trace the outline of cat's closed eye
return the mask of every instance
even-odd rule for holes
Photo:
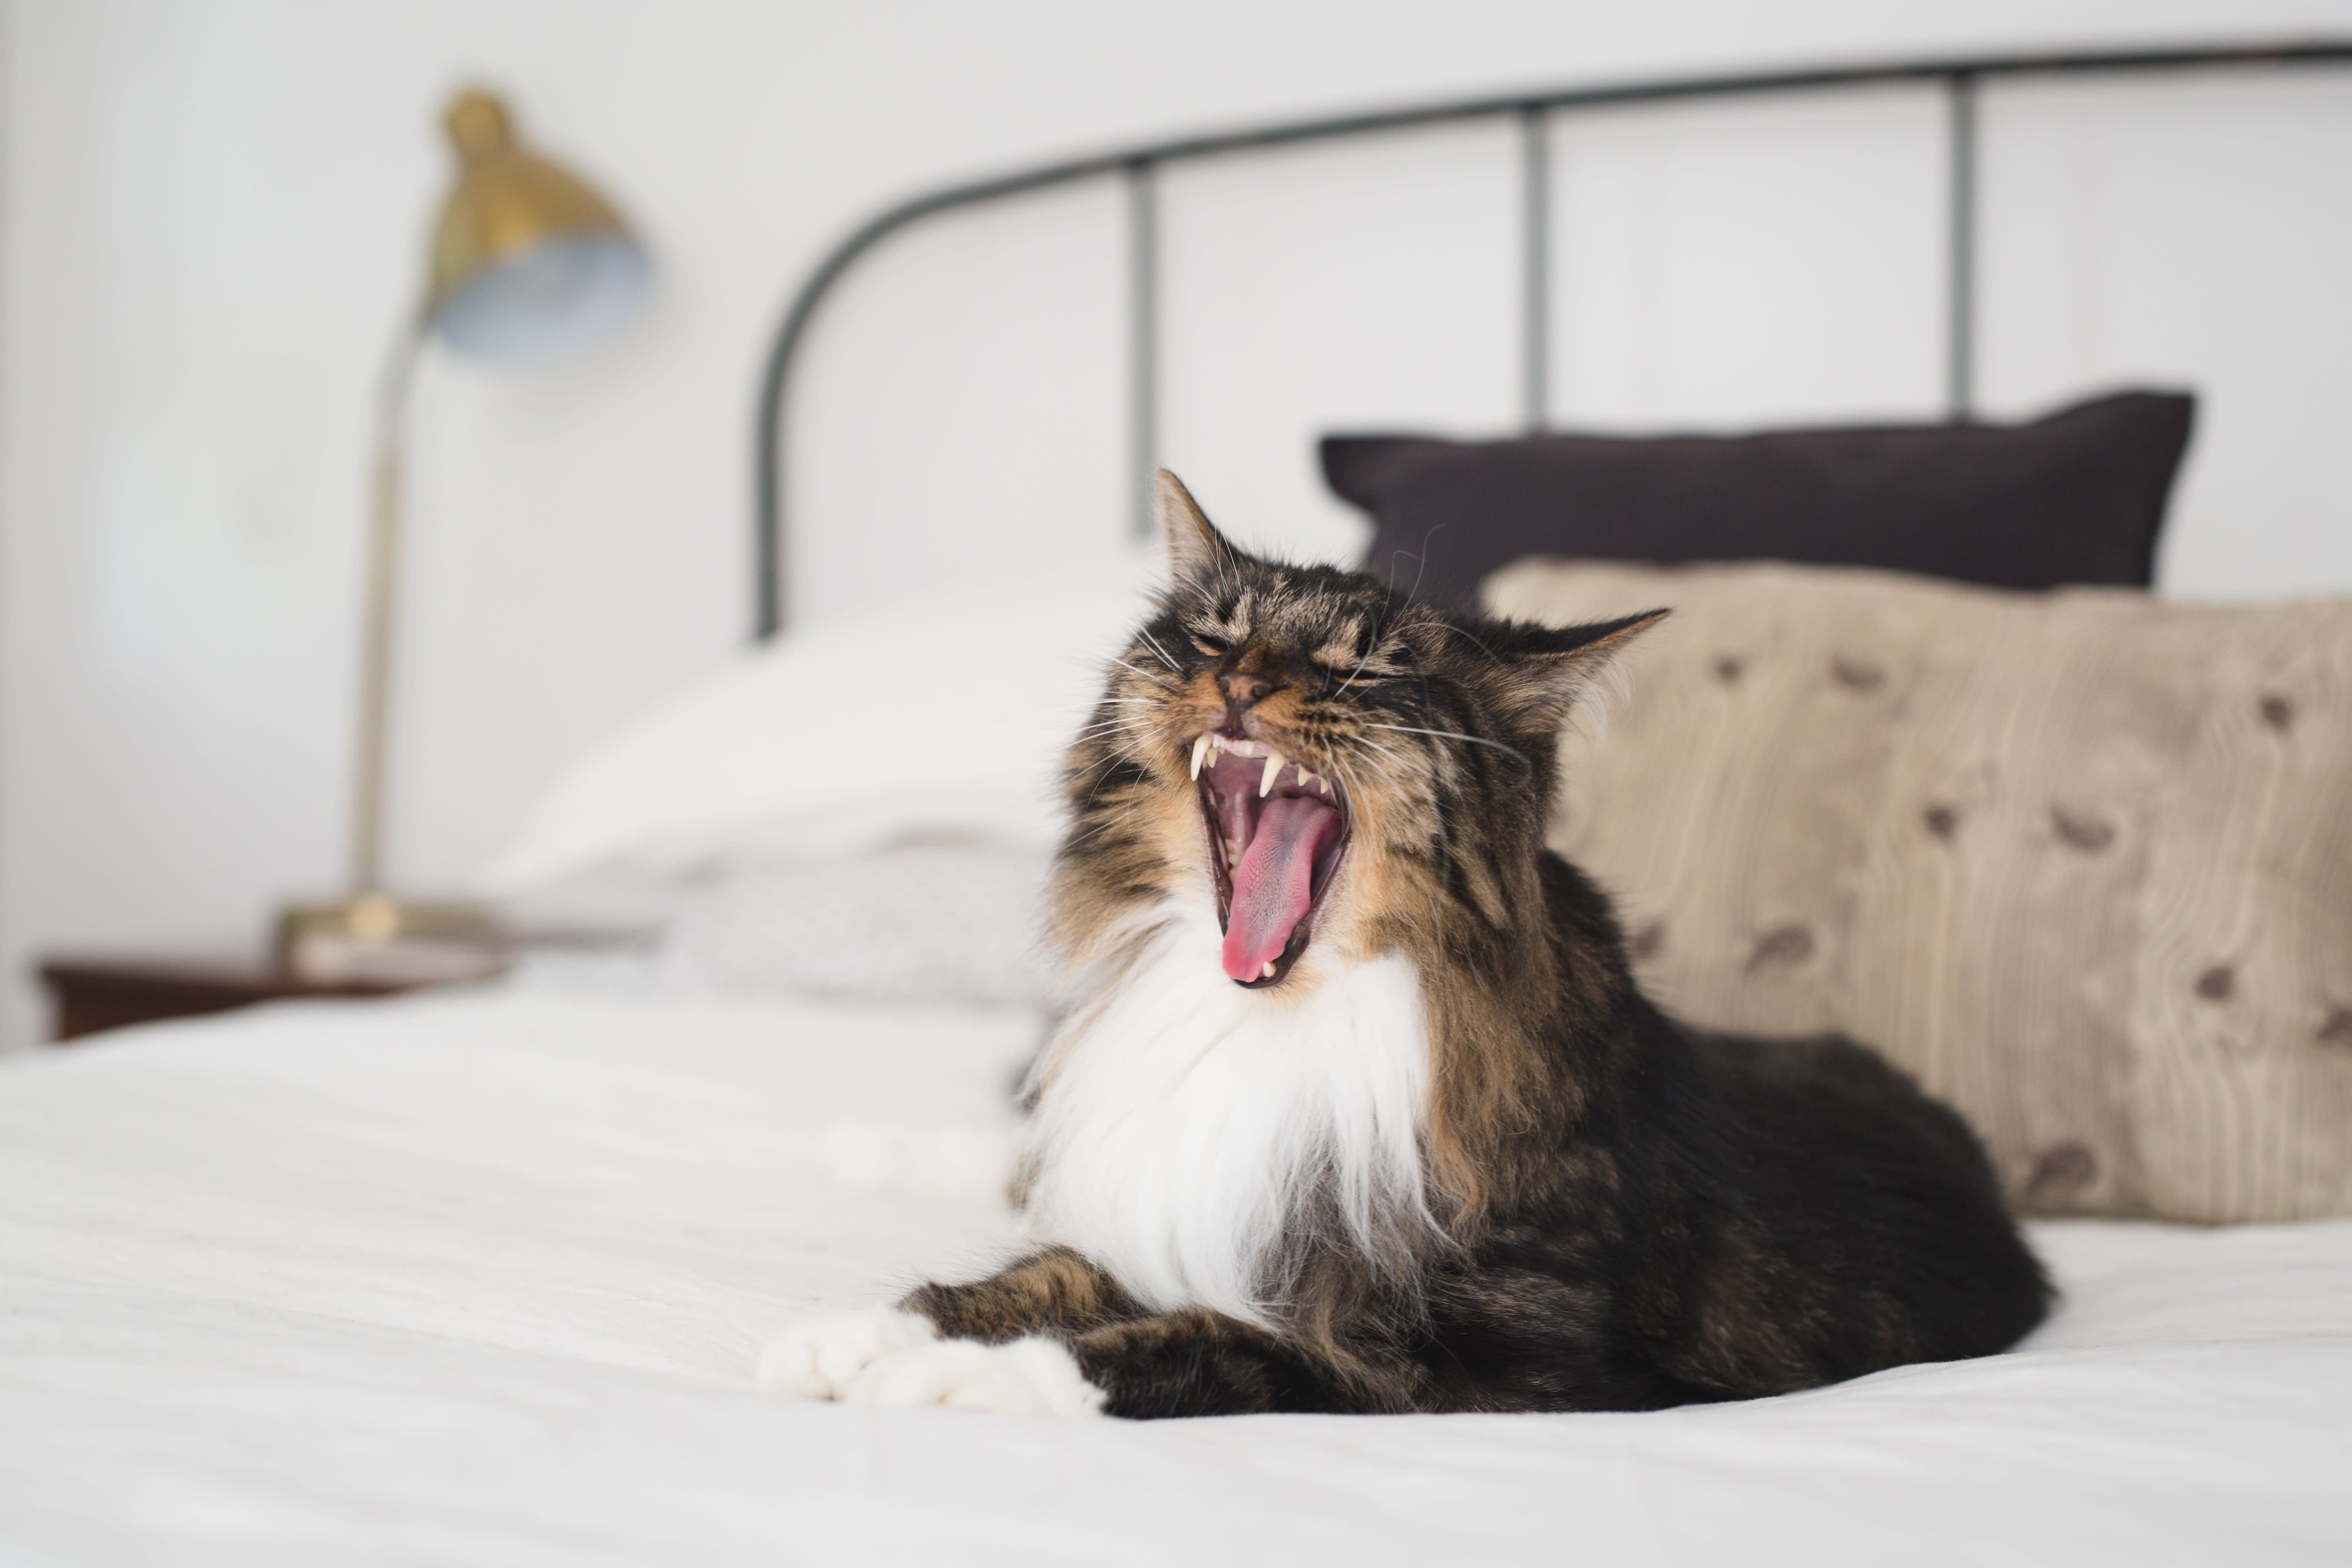
[[[1229,652],[1230,644],[1224,641],[1214,637],[1195,633],[1192,637],[1193,643],[1202,653],[1213,657],[1221,656]]]

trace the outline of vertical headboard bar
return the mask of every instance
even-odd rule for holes
[[[1129,446],[1126,467],[1130,497],[1132,538],[1148,541],[1155,530],[1156,490],[1154,476],[1158,465],[1159,302],[1159,212],[1156,162],[1139,159],[1126,166],[1125,178],[1129,267]]]
[[[1975,402],[1975,334],[1977,280],[1978,168],[1978,78],[1972,71],[1957,70],[1947,78],[1948,159],[1948,166],[1947,410],[1949,420],[1961,423],[1973,417]]]
[[[1550,206],[1549,116],[1544,106],[1531,105],[1521,111],[1521,214],[1523,239],[1521,307],[1521,398],[1524,424],[1530,434],[1540,432],[1548,423],[1549,382]]]

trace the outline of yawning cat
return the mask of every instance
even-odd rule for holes
[[[897,1310],[810,1320],[781,1337],[761,1359],[762,1385],[808,1397],[1146,1417],[1249,1412],[1640,1409],[1799,1390],[1904,1363],[1979,1356],[2009,1347],[2042,1318],[2051,1294],[1968,1127],[1872,1051],[1838,1038],[1760,1042],[1678,1026],[1637,989],[1607,897],[1543,843],[1561,722],[1609,659],[1664,612],[1558,630],[1439,611],[1364,574],[1264,561],[1233,548],[1166,473],[1159,483],[1172,581],[1121,658],[1066,766],[1070,825],[1057,863],[1051,925],[1070,1006],[1034,1068],[1019,1190],[1042,1247],[979,1283],[922,1286]]]

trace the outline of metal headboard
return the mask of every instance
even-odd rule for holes
[[[2352,65],[2352,40],[2331,39],[2121,51],[1997,56],[1853,65],[1524,92],[1252,128],[1104,152],[929,192],[882,211],[836,244],[797,291],[767,357],[758,408],[756,438],[755,636],[764,641],[782,630],[786,576],[785,422],[793,365],[818,308],[841,277],[884,238],[926,217],[1113,174],[1125,180],[1128,231],[1128,455],[1139,535],[1150,528],[1147,480],[1156,463],[1158,415],[1159,229],[1156,175],[1160,167],[1265,148],[1338,140],[1418,126],[1513,117],[1521,124],[1520,399],[1527,427],[1539,430],[1547,418],[1549,298],[1549,124],[1553,114],[1629,104],[1748,97],[1911,82],[1941,83],[1948,104],[1946,356],[1947,402],[1950,417],[1963,420],[1972,411],[1976,325],[1977,98],[1979,83],[2006,78],[2154,72],[2201,68]]]

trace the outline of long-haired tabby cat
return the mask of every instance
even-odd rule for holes
[[[1069,1008],[1034,1070],[1021,1195],[1042,1245],[984,1281],[921,1286],[894,1310],[808,1320],[762,1356],[762,1385],[803,1396],[1146,1417],[1251,1412],[1640,1409],[1793,1391],[1902,1364],[1984,1355],[2011,1345],[2043,1316],[2050,1287],[2004,1208],[1985,1154],[1958,1117],[1870,1051],[1838,1038],[1762,1042],[1700,1033],[1666,1018],[1636,987],[1607,897],[1543,843],[1560,724],[1608,660],[1664,612],[1560,630],[1443,612],[1357,572],[1272,563],[1235,549],[1165,473],[1160,495],[1173,580],[1121,657],[1065,769],[1071,822],[1057,862],[1050,928],[1069,987]]]

